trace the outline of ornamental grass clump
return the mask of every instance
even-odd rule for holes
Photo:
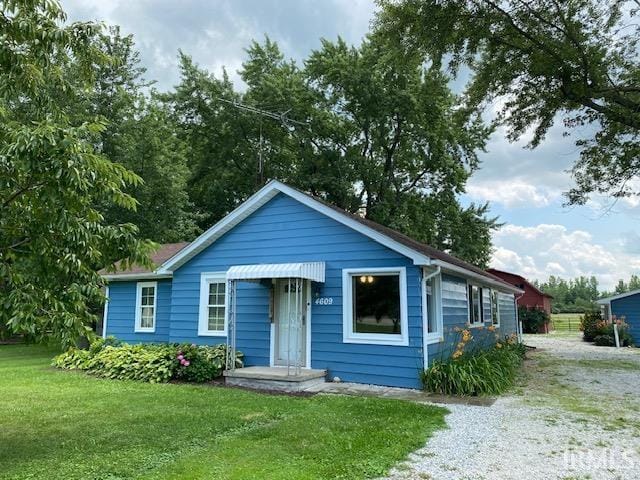
[[[163,383],[172,380],[200,383],[213,380],[222,374],[226,358],[226,345],[208,346],[198,346],[194,344],[142,344],[130,345],[111,338],[95,340],[87,350],[72,348],[53,359],[52,365],[58,368],[81,370],[99,377],[122,380],[134,380],[152,383]],[[236,366],[242,367],[242,353],[237,352]]]
[[[437,360],[426,370],[422,374],[421,379],[425,390],[435,393],[451,395],[473,396],[486,395],[497,395],[502,393],[513,386],[524,357],[525,350],[524,345],[518,342],[515,335],[496,341],[494,345],[489,344],[474,348],[470,348],[470,343],[473,338],[469,330],[460,330],[460,337],[455,349],[450,358]]]

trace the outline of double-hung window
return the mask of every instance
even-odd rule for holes
[[[137,282],[136,297],[135,331],[141,333],[148,332],[150,333],[155,332],[156,314],[157,282]]]
[[[200,301],[200,306],[198,330],[198,334],[202,336],[226,336],[227,332],[226,311],[227,311],[226,292],[226,275],[223,271],[213,273],[203,273],[201,276]]]
[[[482,288],[476,285],[469,284],[467,298],[468,296],[469,325],[472,327],[478,327],[483,325],[483,313]]]
[[[347,343],[361,343],[391,345],[408,345],[407,299],[406,286],[406,272],[404,267],[396,268],[343,269],[343,341]]]
[[[495,290],[491,290],[491,307],[492,321],[492,325],[498,327],[500,324],[499,300],[499,293]]]
[[[423,283],[423,292],[424,296],[423,301],[423,315],[425,316],[424,323],[426,327],[426,343],[435,343],[443,340],[441,306],[441,298],[440,294],[441,290],[441,280],[439,274],[438,275],[425,279]],[[425,276],[428,277],[428,272]]]

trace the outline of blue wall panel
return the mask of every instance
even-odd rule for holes
[[[198,305],[201,272],[226,271],[231,265],[323,261],[326,265],[326,282],[313,288],[321,297],[333,297],[333,305],[312,305],[311,324],[312,343],[311,352],[311,368],[328,369],[330,375],[349,381],[407,387],[420,387],[418,373],[423,363],[422,354],[420,271],[410,260],[343,225],[284,195],[280,194],[266,204],[209,247],[174,272],[172,318],[170,341],[212,344],[226,341],[225,337],[204,337],[197,334]],[[407,267],[409,346],[386,346],[343,343],[342,306],[342,268]],[[268,287],[258,283],[241,283],[238,290],[237,347],[246,354],[246,365],[268,365],[270,348],[270,324],[268,316]]]
[[[632,336],[635,345],[640,345],[640,292],[639,294],[631,295],[611,302],[611,313],[618,318],[624,317],[625,322],[629,325],[630,332]]]
[[[114,336],[127,343],[150,342],[165,342],[169,340],[169,322],[171,305],[172,289],[171,280],[158,280],[158,284],[156,304],[156,328],[154,333],[135,333],[136,288],[137,282],[113,282],[109,284],[109,302],[107,314],[107,336]]]

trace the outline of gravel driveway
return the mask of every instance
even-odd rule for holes
[[[449,429],[438,432],[424,448],[412,454],[408,460],[391,472],[390,479],[456,479],[525,479],[529,480],[628,479],[640,479],[640,349],[619,349],[593,346],[580,341],[580,336],[525,335],[525,344],[536,347],[525,363],[524,375],[520,385],[509,395],[501,397],[490,407],[459,405],[446,406],[452,413],[446,417]]]

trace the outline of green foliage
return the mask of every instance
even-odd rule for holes
[[[175,378],[190,382],[201,383],[211,380],[222,375],[226,362],[226,345],[222,344],[215,346],[197,346],[193,344],[185,344],[177,346],[176,359],[176,364]],[[236,361],[236,367],[242,367],[242,353],[236,352],[237,356]]]
[[[143,78],[145,70],[140,64],[139,54],[135,48],[132,35],[122,36],[119,27],[111,27],[93,38],[91,46],[111,59],[108,63],[97,65],[94,71],[92,88],[78,89],[77,93],[69,107],[75,117],[82,118],[88,112],[106,122],[106,128],[97,134],[95,140],[103,156],[137,174],[144,181],[124,189],[137,201],[137,208],[133,210],[107,203],[100,204],[100,209],[107,221],[117,223],[129,222],[137,226],[141,237],[164,243],[191,239],[200,232],[194,221],[199,218],[189,200],[186,186],[190,173],[187,165],[185,144],[176,136],[176,126],[172,121],[166,107],[159,101],[154,93],[148,94],[144,90],[152,84]],[[72,82],[76,76],[77,66],[73,65],[67,70]]]
[[[518,306],[518,317],[522,322],[524,333],[538,333],[540,329],[545,323],[549,323],[550,319],[549,315],[541,308],[531,308],[524,306]]]
[[[534,129],[530,147],[539,146],[558,116],[563,117],[566,129],[576,129],[580,138],[575,142],[582,152],[572,171],[577,185],[568,194],[568,202],[583,205],[593,193],[604,193],[619,197],[638,193],[637,183],[632,181],[640,173],[638,132],[640,128],[640,65],[638,53],[639,27],[636,21],[637,0],[604,1],[596,0],[578,0],[567,2],[540,0],[533,2],[507,0],[502,2],[455,0],[383,0],[378,18],[378,31],[394,45],[399,55],[413,57],[418,53],[439,68],[446,60],[455,73],[464,66],[472,69],[472,76],[465,92],[469,107],[494,104],[497,99],[506,100],[496,122],[508,126],[508,138],[514,141]],[[584,130],[594,131],[593,137],[584,138]]]
[[[581,321],[580,328],[583,332],[583,337],[584,341],[590,342],[594,341],[596,336],[600,334],[599,325],[603,322],[602,315],[600,311],[601,310],[587,311],[581,318],[580,323]]]
[[[106,339],[98,339],[91,343],[88,350],[72,348],[54,358],[51,364],[58,368],[83,370],[100,377],[123,380],[135,380],[153,383],[162,383],[174,379],[197,383],[207,382],[221,375],[226,361],[226,345],[208,346],[165,344],[140,344],[134,345],[124,344],[111,336]],[[242,352],[236,352],[236,366],[242,367]]]
[[[86,114],[79,118],[72,118],[69,106],[79,88],[88,88],[92,81],[93,68],[109,61],[109,57],[91,47],[93,39],[99,34],[100,26],[92,23],[63,24],[67,17],[55,1],[16,1],[1,3],[0,83],[0,229],[0,324],[8,326],[13,333],[23,334],[38,340],[55,339],[66,345],[73,345],[78,337],[92,334],[91,326],[96,320],[90,307],[104,302],[101,277],[95,271],[122,258],[125,265],[133,262],[149,265],[148,254],[153,245],[137,238],[138,229],[133,225],[107,222],[96,204],[116,205],[124,209],[135,209],[135,200],[124,191],[128,186],[140,184],[140,178],[122,166],[110,162],[98,152],[93,140],[105,129],[105,123]],[[73,83],[63,72],[72,64],[77,67]]]
[[[472,396],[483,395],[499,395],[513,386],[525,354],[525,348],[522,343],[508,342],[498,342],[494,347],[465,352],[461,357],[444,360],[435,360],[427,370],[421,373],[421,377],[425,390],[439,394]]]
[[[470,175],[478,166],[477,152],[484,148],[490,129],[483,124],[478,111],[459,108],[461,100],[448,87],[449,78],[436,69],[427,68],[419,59],[401,60],[373,37],[353,48],[340,39],[335,42],[323,41],[321,48],[311,54],[302,67],[284,58],[277,45],[268,39],[262,44],[252,43],[240,74],[247,86],[245,93],[236,92],[226,75],[217,78],[195,65],[188,56],[180,54],[182,80],[174,92],[162,96],[180,127],[179,136],[185,142],[192,176],[189,185],[190,197],[200,211],[208,213],[199,224],[203,228],[218,220],[251,194],[268,178],[280,179],[351,212],[355,212],[480,265],[487,264],[491,253],[491,232],[499,226],[496,219],[488,218],[488,205],[462,206],[458,199]],[[287,125],[236,108],[233,100],[254,106],[267,106],[272,112],[287,111],[292,120],[306,122],[307,126],[294,123]],[[262,171],[257,167],[260,147],[264,163]]]
[[[617,325],[619,342],[621,346],[628,346],[633,344],[633,339],[629,331],[629,325],[622,319],[614,319],[610,322],[603,319],[600,311],[586,312],[581,319],[581,329],[583,332],[583,340],[589,342],[593,342],[599,346],[615,346],[615,342],[614,321]]]
[[[546,282],[533,282],[539,289],[553,297],[552,304],[553,313],[581,313],[590,311],[597,308],[596,301],[600,295],[598,291],[598,281],[594,276],[588,277],[582,276],[567,280],[553,275],[551,275]]]

